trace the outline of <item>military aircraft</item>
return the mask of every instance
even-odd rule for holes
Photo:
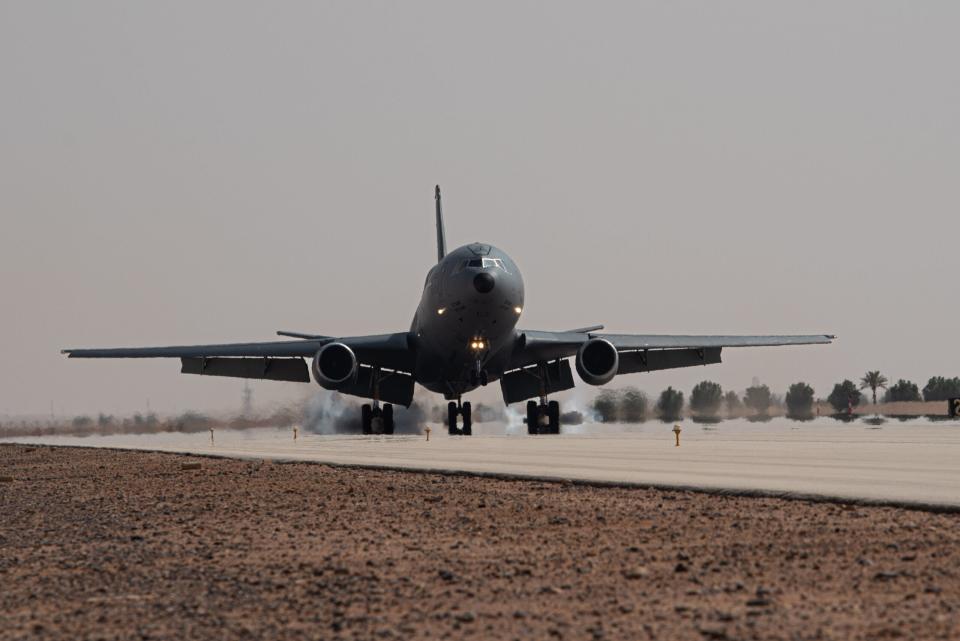
[[[464,394],[498,380],[506,405],[526,400],[528,434],[559,434],[560,410],[558,402],[548,400],[548,396],[575,387],[569,358],[582,381],[593,386],[605,385],[618,375],[719,363],[724,347],[796,345],[830,343],[833,335],[743,336],[638,335],[602,333],[603,325],[558,331],[516,329],[524,307],[524,283],[516,263],[503,251],[479,241],[447,252],[439,186],[435,190],[438,262],[428,270],[423,292],[409,331],[377,335],[342,337],[281,331],[276,334],[296,340],[267,342],[161,347],[62,350],[71,358],[181,358],[181,373],[310,383],[310,371],[321,388],[372,400],[361,408],[362,433],[394,433],[393,403],[410,407],[416,383],[448,400],[448,433],[468,435],[472,433],[471,403],[462,401]]]

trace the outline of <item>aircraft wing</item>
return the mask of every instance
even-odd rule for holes
[[[70,358],[166,358],[211,357],[303,357],[312,356],[325,344],[334,340],[329,338],[320,340],[304,340],[179,346],[118,348],[70,349],[61,350]]]
[[[70,358],[181,358],[182,373],[303,382],[310,382],[310,377],[304,358],[312,358],[322,346],[332,342],[342,342],[352,349],[361,365],[384,368],[400,372],[413,372],[413,352],[409,345],[407,332],[400,333],[340,338],[326,337],[288,341],[149,347],[78,349],[65,349],[61,351]]]
[[[574,356],[583,343],[593,338],[602,338],[608,340],[620,353],[633,352],[662,351],[670,354],[658,354],[653,357],[666,366],[648,369],[662,369],[685,366],[686,359],[675,358],[681,354],[692,354],[707,350],[717,358],[711,362],[719,362],[720,349],[727,347],[747,347],[828,344],[836,337],[827,334],[807,335],[767,335],[745,336],[721,335],[669,335],[613,334],[586,332],[553,332],[528,330],[520,332],[519,342],[511,363],[511,368],[519,368],[536,363]],[[644,371],[648,368],[636,369],[630,366],[631,359],[626,359],[627,372],[622,366],[620,374],[635,371]],[[689,365],[704,364],[702,356],[700,360]]]

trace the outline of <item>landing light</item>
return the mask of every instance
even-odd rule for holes
[[[439,308],[437,311],[438,316],[439,315],[443,315],[445,313],[446,309],[447,308]]]
[[[520,314],[522,313],[522,308],[518,306],[517,305],[514,309],[515,313],[519,315]]]

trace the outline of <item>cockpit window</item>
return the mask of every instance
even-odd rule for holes
[[[456,268],[454,273],[458,273],[466,268],[499,269],[508,272],[502,259],[496,258],[476,258],[462,261]]]

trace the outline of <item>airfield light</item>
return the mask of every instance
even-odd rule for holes
[[[445,313],[446,309],[447,308],[439,308],[437,311],[438,316],[439,315],[443,315]]]

